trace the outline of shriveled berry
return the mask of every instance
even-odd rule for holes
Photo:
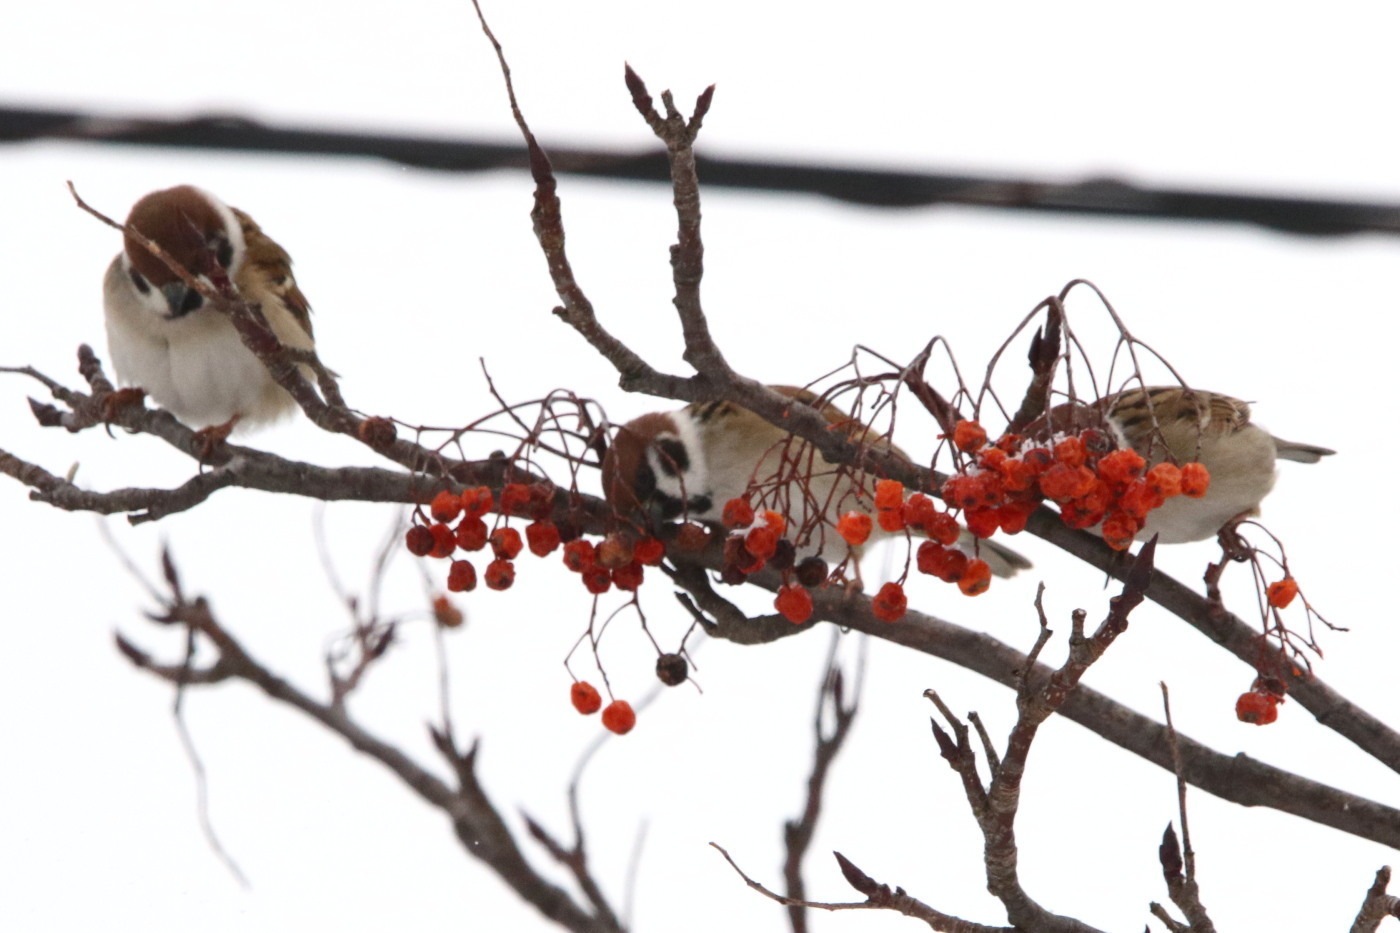
[[[490,542],[495,556],[500,559],[511,560],[518,556],[523,547],[521,536],[515,528],[503,527],[495,530],[490,537]]]
[[[530,501],[530,487],[521,483],[507,483],[502,489],[500,499],[500,509],[503,514],[510,515],[526,514]]]
[[[967,562],[966,569],[957,582],[960,590],[964,595],[975,596],[987,591],[990,586],[992,576],[989,565],[983,559],[977,558]]]
[[[620,735],[626,734],[634,728],[636,721],[636,715],[629,703],[623,700],[615,700],[602,711],[602,723],[608,730]]]
[[[1266,590],[1266,597],[1269,605],[1279,609],[1286,608],[1296,596],[1299,589],[1295,579],[1291,577],[1286,577],[1279,581],[1269,584]]]
[[[571,685],[570,694],[570,700],[575,709],[581,714],[587,715],[597,712],[601,707],[601,697],[597,689],[587,681],[576,681]]]
[[[464,620],[463,614],[450,600],[446,595],[439,595],[434,599],[432,608],[436,622],[441,626],[447,628],[454,628],[460,626]]]
[[[494,502],[493,494],[490,488],[485,486],[480,486],[466,489],[461,494],[462,507],[467,517],[481,517],[490,511]]]
[[[731,528],[746,527],[754,522],[754,511],[749,503],[744,498],[734,498],[729,500],[724,504],[722,512],[722,521],[725,526]]]
[[[818,556],[809,556],[796,565],[795,575],[799,583],[806,587],[817,587],[824,583],[829,575],[829,568],[826,561]]]
[[[977,421],[961,420],[956,424],[952,440],[959,450],[970,453],[978,450],[987,443],[987,434]]]
[[[436,494],[430,505],[430,513],[436,522],[445,523],[453,521],[462,512],[461,496],[448,490],[442,490]]]
[[[582,538],[579,538],[569,542],[564,546],[563,557],[564,564],[573,572],[582,573],[594,567],[596,563],[595,548],[592,542]]]
[[[884,510],[896,510],[902,507],[904,500],[904,487],[902,482],[885,479],[877,481],[875,485],[875,504],[877,509]]]
[[[468,560],[457,560],[450,565],[447,580],[447,588],[453,592],[468,592],[474,589],[477,583],[477,576],[475,568]]]
[[[581,571],[582,580],[586,590],[595,595],[600,595],[607,592],[612,586],[612,573],[606,568],[596,565],[591,565]]]
[[[878,509],[876,519],[880,528],[889,533],[896,533],[906,528],[901,507],[891,509]]]
[[[634,559],[643,565],[656,566],[660,564],[665,556],[666,551],[665,546],[659,539],[648,536],[642,538],[636,542],[633,553]]]
[[[694,523],[684,523],[677,530],[675,540],[678,547],[685,552],[693,552],[701,550],[709,543],[711,532],[702,525]]]
[[[788,583],[779,589],[774,602],[776,610],[794,624],[801,624],[805,622],[811,617],[813,610],[813,603],[810,593],[801,585],[794,583]]]
[[[881,588],[872,602],[872,612],[878,618],[884,621],[893,622],[903,617],[907,610],[907,598],[904,593],[902,585],[896,582],[887,582]]]
[[[407,531],[405,537],[405,545],[408,551],[416,556],[427,556],[434,548],[434,537],[427,527],[419,525],[413,525]]]
[[[861,512],[850,511],[843,514],[838,521],[837,530],[841,537],[852,547],[859,546],[867,541],[872,531],[873,521],[869,515]]]
[[[458,546],[467,551],[478,551],[485,547],[488,539],[488,529],[483,519],[476,516],[467,516],[459,523],[455,533],[456,542]]]
[[[641,564],[634,560],[632,562],[612,570],[612,581],[618,589],[635,593],[643,581],[644,571]]]
[[[658,657],[655,668],[658,679],[667,686],[676,686],[685,682],[688,677],[688,664],[684,657],[675,653],[665,653]]]
[[[623,566],[632,561],[633,557],[633,545],[630,536],[615,532],[606,536],[597,546],[595,557],[596,563],[611,570]]]
[[[747,549],[745,536],[740,534],[732,534],[725,540],[724,551],[724,565],[726,569],[732,567],[745,575],[756,572],[764,566],[765,561],[753,554]]]
[[[493,590],[506,590],[513,584],[515,577],[515,569],[513,563],[509,560],[499,558],[490,562],[487,566],[484,574],[486,585]]]
[[[446,524],[438,523],[430,526],[429,531],[433,539],[433,546],[428,556],[435,558],[444,558],[450,555],[456,548],[456,541],[452,529]]]
[[[1277,708],[1279,701],[1277,697],[1268,693],[1252,691],[1242,694],[1237,700],[1235,709],[1238,721],[1258,725],[1266,725],[1276,721],[1278,714]]]
[[[768,560],[768,565],[781,572],[791,570],[794,566],[796,555],[796,547],[790,539],[783,538],[778,541],[773,554]]]
[[[525,529],[525,537],[529,550],[537,556],[543,557],[554,551],[560,546],[561,540],[558,528],[551,521],[541,520],[530,523]]]
[[[381,450],[392,445],[397,438],[397,432],[394,423],[386,418],[376,416],[363,419],[357,427],[357,436],[364,443],[376,450]]]
[[[747,575],[736,566],[727,564],[721,568],[720,577],[720,582],[730,586],[735,586],[744,584],[747,580]]]
[[[1202,463],[1193,462],[1182,465],[1181,470],[1181,493],[1191,498],[1201,498],[1207,493],[1210,482],[1209,470]]]

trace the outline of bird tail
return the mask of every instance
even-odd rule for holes
[[[1006,578],[1012,577],[1021,570],[1028,569],[1032,566],[1031,561],[1016,551],[992,540],[980,540],[965,529],[961,534],[959,542],[966,551],[973,552],[988,564],[990,570],[996,576]]]
[[[1303,463],[1317,463],[1322,457],[1335,454],[1334,450],[1318,446],[1288,441],[1275,437],[1276,455],[1280,458]]]

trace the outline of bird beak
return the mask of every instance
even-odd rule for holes
[[[160,290],[164,297],[170,310],[169,317],[173,319],[181,316],[199,308],[203,302],[203,297],[196,291],[190,288],[183,282],[177,280],[162,286]]]

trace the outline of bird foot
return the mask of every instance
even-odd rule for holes
[[[207,427],[195,432],[195,436],[198,442],[198,453],[201,461],[207,461],[212,459],[214,453],[220,445],[224,444],[231,433],[241,419],[241,415],[235,414],[230,420],[224,423]]]
[[[100,404],[101,413],[104,422],[114,422],[121,410],[129,406],[143,406],[146,393],[144,389],[133,387],[125,387],[111,392],[102,397]]]

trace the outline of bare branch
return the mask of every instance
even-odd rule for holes
[[[1384,866],[1377,871],[1375,879],[1351,928],[1349,933],[1375,933],[1383,919],[1387,917],[1400,918],[1400,898],[1388,894],[1387,890],[1391,875],[1390,866]]]

